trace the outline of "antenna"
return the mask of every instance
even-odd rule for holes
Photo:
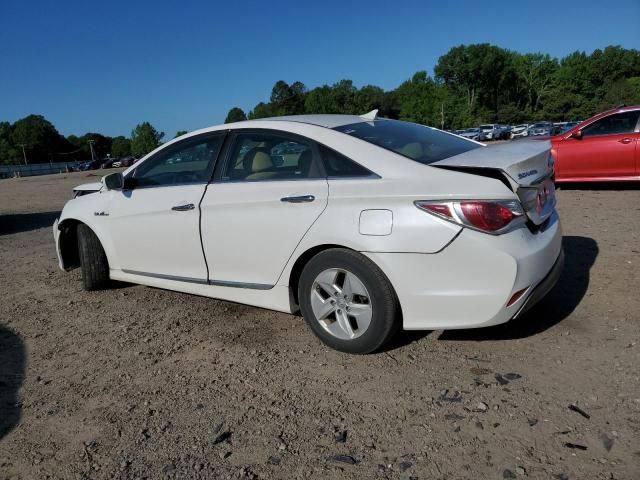
[[[377,119],[378,109],[374,109],[374,110],[360,116],[363,120],[370,121],[376,120]]]

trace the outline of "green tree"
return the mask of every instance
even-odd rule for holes
[[[20,163],[19,151],[12,142],[12,128],[10,122],[0,122],[0,164],[15,164]]]
[[[132,131],[131,136],[131,153],[134,155],[145,155],[159,146],[164,135],[164,132],[159,132],[148,122],[139,123]]]
[[[276,116],[285,115],[294,115],[304,113],[305,96],[307,92],[306,88],[302,82],[297,81],[289,85],[284,80],[278,80],[272,89],[270,100],[272,110]]]
[[[174,137],[175,138],[177,138],[188,133],[188,131],[184,130],[181,130],[177,131]]]
[[[118,136],[113,138],[111,146],[111,153],[112,157],[117,158],[125,157],[131,155],[131,140],[123,136]]]
[[[366,85],[357,91],[355,101],[356,107],[359,113],[363,114],[375,109],[383,110],[384,105],[385,93],[382,88],[372,85]]]
[[[306,96],[304,109],[305,113],[312,114],[322,114],[337,113],[333,104],[332,105],[331,88],[327,85],[325,85],[311,90]]]
[[[40,163],[53,161],[58,154],[68,152],[73,148],[62,135],[60,135],[53,125],[41,115],[30,115],[15,122],[12,127],[11,138],[11,143],[16,147],[21,149],[24,144],[29,163]]]
[[[244,111],[238,107],[234,107],[229,110],[224,123],[231,123],[243,121],[247,120],[247,117]]]
[[[249,112],[248,119],[255,119],[266,118],[276,116],[276,114],[271,104],[267,103],[260,102],[255,106],[253,110]]]
[[[512,75],[509,51],[489,44],[474,44],[467,46],[463,45],[453,48],[447,53],[440,57],[434,70],[437,78],[465,95],[467,114],[472,115],[475,111],[490,112],[493,117],[497,118],[501,93],[507,85],[507,81]]]

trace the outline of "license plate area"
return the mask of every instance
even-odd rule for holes
[[[529,219],[536,225],[540,225],[550,217],[554,210],[556,205],[555,185],[551,179],[546,179],[540,183],[529,187],[521,187],[517,189],[517,194]]]

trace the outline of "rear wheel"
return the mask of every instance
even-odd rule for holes
[[[88,291],[96,290],[104,288],[109,284],[109,268],[105,252],[99,240],[93,231],[87,225],[81,224],[77,228],[78,247],[82,276],[83,288]]]
[[[343,249],[330,249],[322,252],[311,259],[302,272],[298,292],[299,303],[304,317],[312,330],[326,345],[343,352],[363,354],[375,351],[390,339],[397,329],[399,309],[397,300],[391,284],[382,271],[366,257],[354,251]]]

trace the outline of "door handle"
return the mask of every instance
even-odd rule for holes
[[[186,211],[193,210],[195,207],[195,205],[191,203],[188,204],[180,205],[172,207],[171,210],[176,211]]]
[[[297,203],[301,203],[312,202],[315,200],[315,196],[311,195],[302,195],[298,196],[289,196],[281,198],[281,202]]]
[[[617,141],[620,143],[627,144],[628,144],[632,142],[634,140],[631,138],[626,137]]]

